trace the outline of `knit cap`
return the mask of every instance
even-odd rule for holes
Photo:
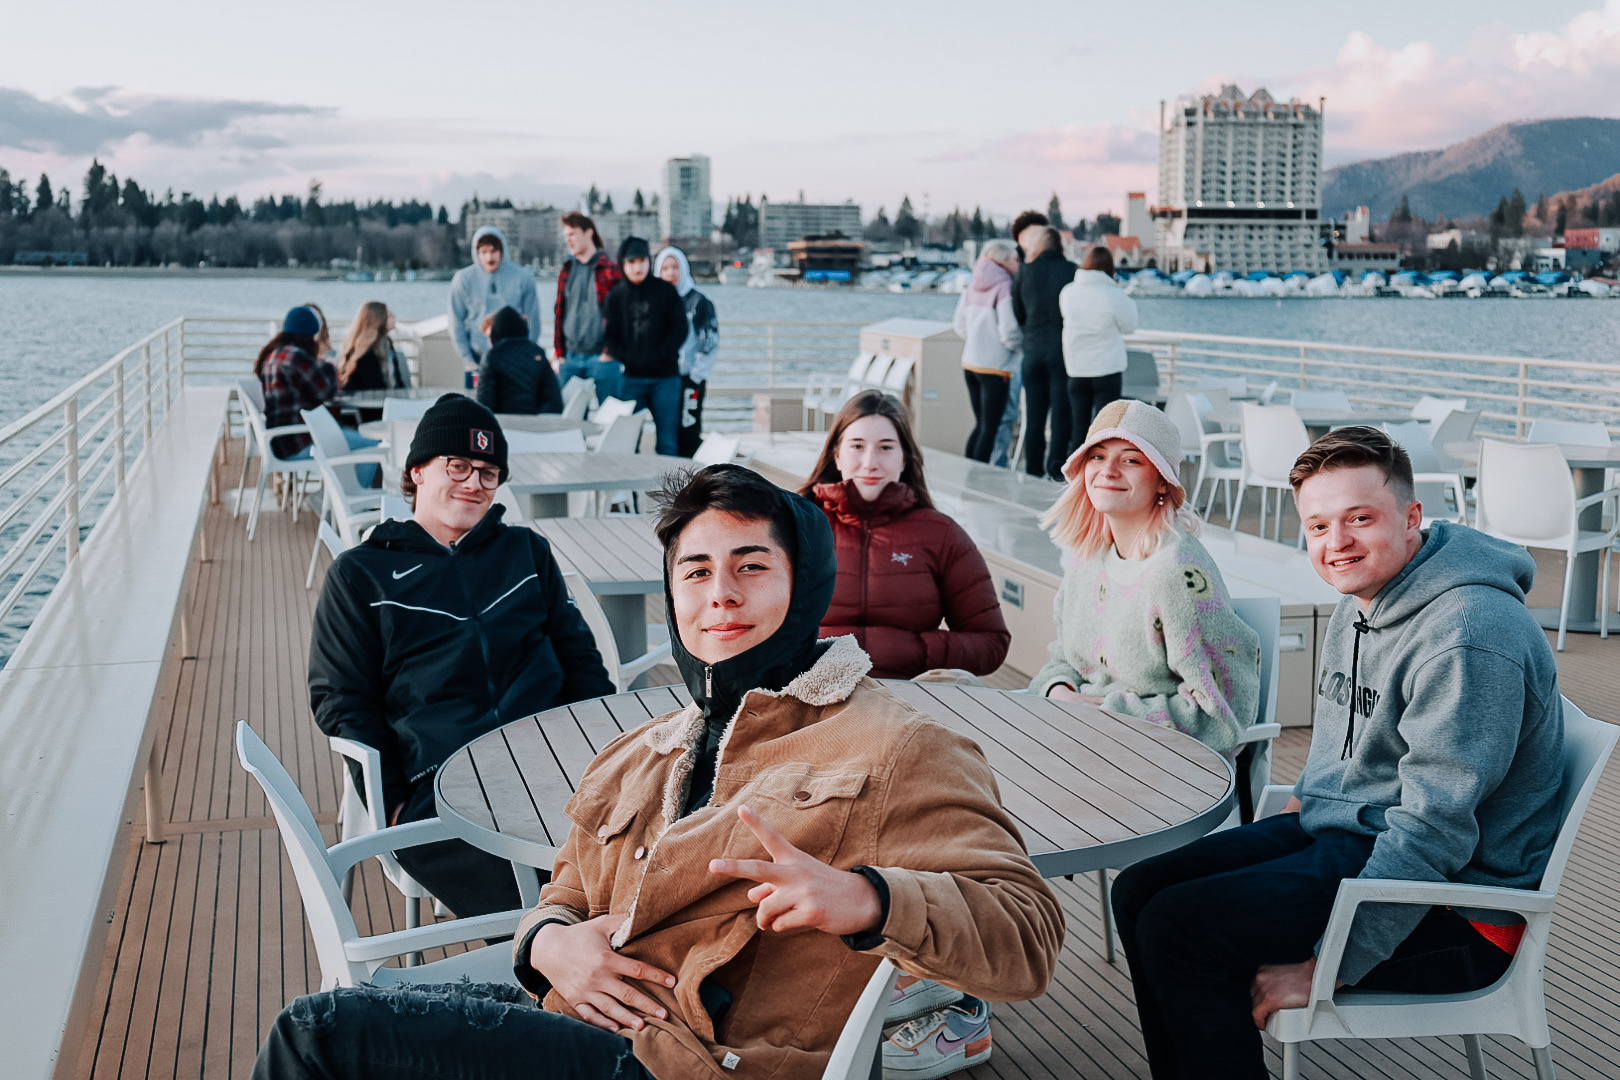
[[[448,393],[438,399],[419,420],[405,464],[407,469],[421,465],[437,457],[448,456],[485,461],[498,466],[502,483],[508,479],[508,444],[495,415],[483,405],[460,394]]]
[[[509,338],[526,337],[528,330],[527,319],[511,306],[505,306],[495,313],[492,320],[489,338],[492,342]]]
[[[1119,399],[1105,406],[1098,414],[1088,431],[1084,442],[1065,462],[1062,473],[1070,482],[1077,482],[1082,477],[1085,454],[1098,443],[1112,439],[1122,439],[1137,447],[1153,464],[1167,482],[1178,489],[1182,489],[1179,473],[1182,445],[1179,429],[1161,410],[1135,399]]]
[[[317,337],[321,328],[321,320],[314,310],[306,306],[298,306],[289,310],[284,319],[282,330],[285,333],[309,337]]]
[[[644,259],[650,259],[650,247],[645,239],[634,236],[629,236],[621,243],[618,254],[618,260],[621,265],[627,260]]]

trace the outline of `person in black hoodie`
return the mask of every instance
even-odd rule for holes
[[[413,504],[413,520],[384,520],[363,544],[338,556],[328,571],[314,619],[308,677],[312,712],[321,731],[374,746],[381,753],[386,817],[390,824],[420,820],[436,815],[431,779],[442,763],[462,745],[508,722],[562,705],[615,692],[584,619],[570,602],[548,542],[532,529],[504,525],[493,491],[508,476],[506,439],[490,410],[458,394],[446,394],[420,419],[400,485]],[[400,864],[455,913],[462,917],[515,908],[520,898],[510,864],[455,840],[399,851]]]
[[[488,336],[491,347],[480,360],[476,395],[478,402],[494,412],[516,414],[561,413],[563,403],[557,379],[543,349],[529,338],[527,318],[508,305],[496,312],[491,318]]]
[[[1060,235],[1048,226],[1030,224],[1017,239],[1026,261],[1017,278],[1013,294],[1014,312],[1023,331],[1024,356],[1022,368],[1026,432],[1024,440],[1027,473],[1064,482],[1062,467],[1074,446],[1062,345],[1062,318],[1058,295],[1073,281],[1077,267],[1063,256]],[[1051,425],[1049,442],[1046,429],[1049,414]]]
[[[679,354],[688,332],[685,307],[677,288],[652,274],[648,242],[638,237],[628,237],[619,248],[619,260],[625,278],[609,292],[604,307],[605,322],[603,360],[616,360],[623,364],[622,395],[652,412],[656,430],[656,452],[661,455],[676,456],[680,405]]]

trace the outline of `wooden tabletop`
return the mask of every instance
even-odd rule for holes
[[[663,550],[653,531],[653,519],[642,514],[606,517],[541,518],[530,524],[551,543],[554,556],[569,569],[576,570],[596,595],[641,594],[661,592],[663,588]]]
[[[945,726],[976,741],[997,777],[1004,806],[1017,822],[1036,867],[1047,878],[1123,866],[1183,845],[1223,823],[1234,805],[1232,773],[1224,758],[1188,736],[1090,706],[983,688],[884,679],[885,688]],[[665,686],[588,701],[514,722],[471,743],[450,757],[434,780],[440,817],[452,831],[476,846],[508,859],[548,869],[570,826],[562,810],[595,752],[619,735],[690,702],[684,687]]]
[[[518,495],[554,494],[575,491],[631,489],[644,490],[655,486],[671,471],[692,465],[691,459],[644,454],[585,452],[556,452],[509,455],[510,487]]]

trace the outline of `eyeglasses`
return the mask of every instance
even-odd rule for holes
[[[450,481],[458,483],[466,481],[475,470],[478,474],[481,487],[487,490],[495,490],[501,482],[501,470],[496,467],[475,467],[469,460],[455,457],[444,457],[445,470]]]

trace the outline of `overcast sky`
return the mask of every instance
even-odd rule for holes
[[[239,195],[301,191],[317,177],[330,197],[424,198],[456,207],[471,192],[566,203],[592,181],[621,197],[636,187],[657,190],[665,158],[699,151],[713,158],[712,195],[859,201],[868,216],[909,193],[918,210],[980,205],[1001,217],[1059,194],[1070,217],[1120,207],[1126,189],[1155,190],[1158,101],[1231,83],[1311,100],[1326,96],[1328,164],[1449,144],[1509,120],[1578,115],[1620,116],[1620,0],[1474,0],[1466,4],[1387,0],[1302,6],[1196,2],[845,2],[437,2],[360,0],[259,4],[150,0],[140,3],[8,3],[0,43],[0,166],[33,182],[42,170],[78,191],[91,156],[150,188]]]

